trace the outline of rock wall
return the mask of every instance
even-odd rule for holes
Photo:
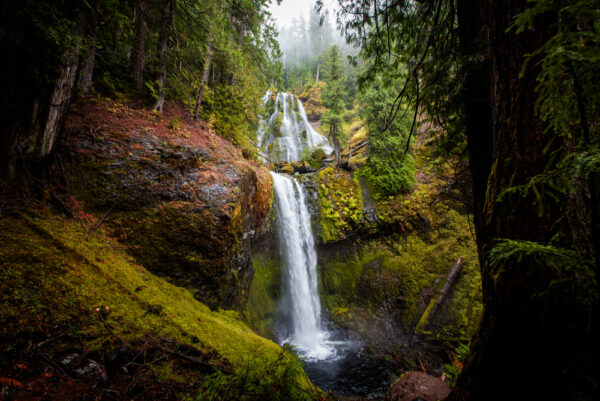
[[[181,118],[186,113],[169,104],[163,115],[132,109],[100,98],[75,107],[67,125],[69,136],[64,153],[67,157],[65,163],[74,198],[81,202],[85,211],[103,217],[103,222],[135,258],[150,271],[169,278],[171,282],[192,289],[197,298],[212,308],[244,309],[253,273],[249,249],[257,234],[262,230],[272,202],[272,185],[269,173],[254,162],[245,159],[239,149],[207,128]]]

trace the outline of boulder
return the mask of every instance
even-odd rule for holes
[[[449,395],[450,390],[446,383],[440,379],[422,372],[410,372],[405,375],[392,386],[386,397],[386,401],[413,401],[417,400],[430,401],[436,401],[445,399]]]
[[[273,187],[268,171],[242,157],[241,151],[223,138],[182,117],[179,131],[175,133],[165,127],[173,117],[169,115],[157,116],[145,111],[106,106],[100,103],[79,105],[66,126],[71,131],[65,152],[65,162],[74,196],[86,212],[102,217],[106,228],[124,244],[136,261],[154,273],[167,277],[176,284],[190,288],[197,298],[212,308],[241,309],[245,303],[253,272],[250,259],[250,245],[269,213]],[[110,119],[111,132],[97,132],[105,119]]]

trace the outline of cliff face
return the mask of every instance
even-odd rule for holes
[[[184,113],[173,105],[168,105],[163,115],[129,108],[102,98],[76,106],[67,123],[68,139],[65,144],[64,163],[73,197],[85,212],[101,217],[108,230],[126,246],[127,251],[149,270],[193,291],[195,297],[212,308],[238,309],[244,305],[253,273],[250,258],[250,247],[253,239],[261,229],[270,208],[272,185],[267,171],[243,157],[240,150],[205,127],[181,117]]]

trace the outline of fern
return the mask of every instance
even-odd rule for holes
[[[498,268],[501,262],[509,258],[513,257],[519,262],[527,258],[529,258],[537,263],[548,266],[558,271],[581,270],[590,271],[590,261],[575,251],[542,244],[530,241],[505,239],[501,239],[490,253],[489,257],[490,265],[494,268]]]

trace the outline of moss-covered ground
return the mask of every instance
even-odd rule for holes
[[[175,286],[149,272],[130,257],[119,243],[107,236],[94,218],[72,219],[44,213],[35,217],[25,215],[0,217],[0,333],[2,352],[1,369],[5,375],[8,364],[41,353],[56,370],[69,370],[59,362],[72,351],[106,364],[109,382],[104,384],[105,390],[126,393],[121,383],[133,380],[133,376],[145,377],[152,383],[187,384],[183,387],[192,392],[198,389],[209,365],[235,376],[244,374],[251,360],[254,370],[275,373],[273,366],[280,366],[282,370],[295,363],[291,355],[272,342],[256,334],[239,320],[238,313],[231,311],[213,311],[195,299],[189,290]],[[195,350],[194,358],[202,360],[200,368],[174,351],[182,347]],[[300,369],[293,369],[294,380],[302,388],[310,388]],[[125,353],[118,366],[109,370],[111,357]],[[13,372],[15,379],[24,380]]]

